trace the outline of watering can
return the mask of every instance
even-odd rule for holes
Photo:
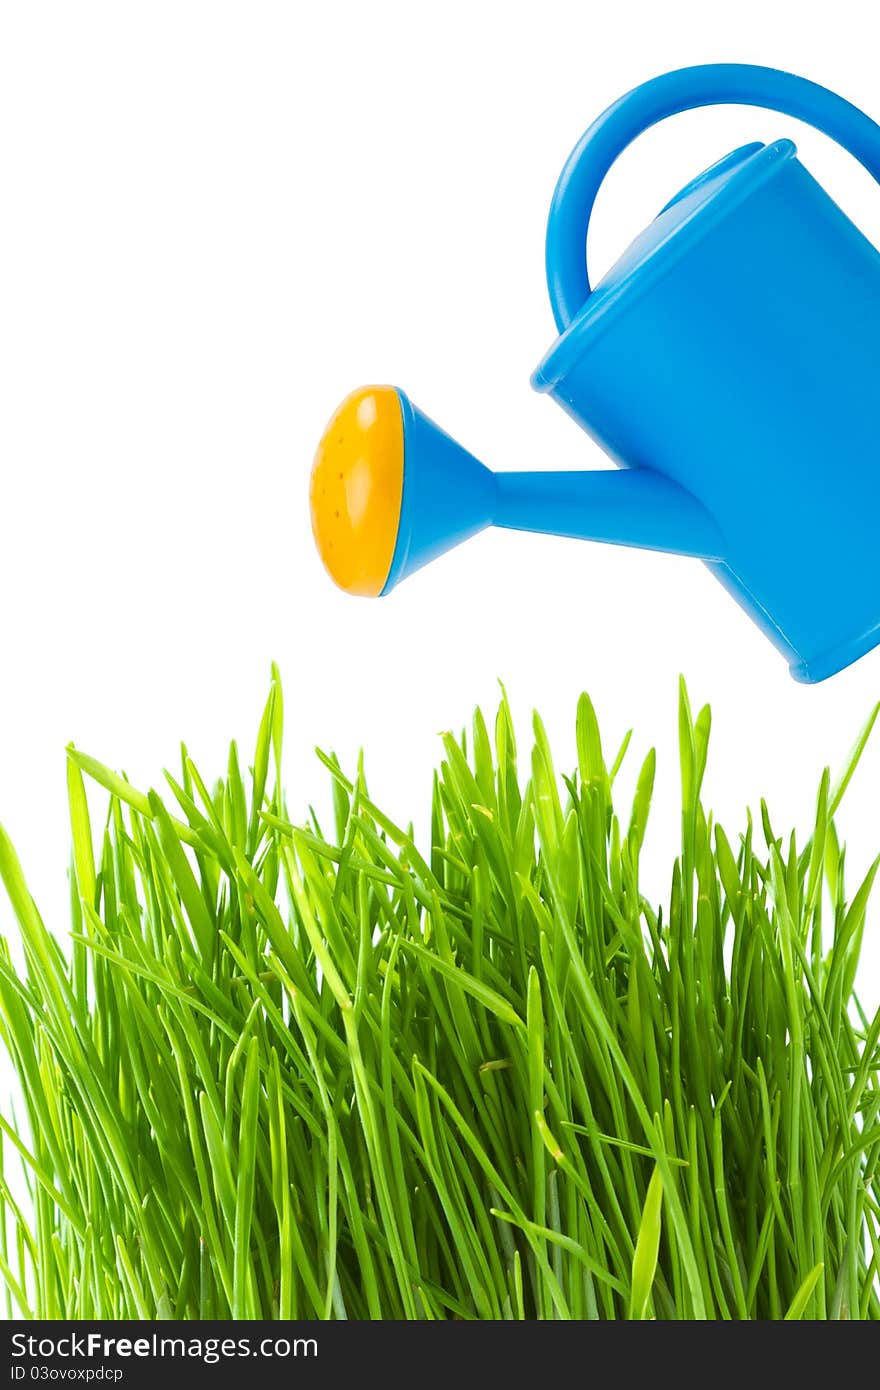
[[[748,144],[725,156],[679,191],[594,289],[586,270],[585,238],[597,191],[614,160],[642,131],[676,112],[721,103],[762,106],[809,123],[836,140],[880,180],[880,127],[848,102],[819,85],[780,71],[743,65],[709,65],[670,72],[632,90],[599,117],[576,146],[556,184],[546,241],[546,277],[559,336],[533,375],[532,385],[555,398],[620,467],[590,471],[492,472],[448,436],[395,387],[371,387],[353,393],[337,410],[319,446],[311,478],[312,527],[325,565],[336,582],[352,593],[385,595],[414,570],[489,525],[668,551],[701,559],[788,660],[794,678],[811,683],[833,675],[880,641],[880,255],[800,162],[791,140]]]

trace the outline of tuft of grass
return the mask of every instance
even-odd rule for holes
[[[729,837],[700,802],[711,718],[680,693],[681,845],[664,910],[644,898],[638,872],[654,782],[654,754],[644,759],[629,815],[619,818],[612,793],[626,745],[609,766],[588,696],[576,709],[577,770],[560,782],[538,717],[528,777],[521,776],[506,696],[491,731],[478,710],[469,739],[447,736],[434,785],[429,850],[370,801],[362,770],[351,780],[330,756],[335,826],[291,824],[280,789],[282,695],[276,672],[248,774],[233,744],[225,777],[208,787],[184,749],[179,774],[146,795],[79,750],[69,749],[72,932],[66,945],[44,927],[9,839],[0,830],[0,867],[20,940],[0,945],[0,1034],[22,1087],[24,1114],[1,1119],[7,1167],[0,1171],[0,1269],[12,1307],[28,1318],[827,1319],[880,1317],[880,1015],[867,1020],[852,995],[875,866],[850,896],[833,817],[871,725],[836,785],[823,775],[809,842],[776,836],[768,812]],[[97,784],[107,813],[92,824]],[[27,1192],[15,1180],[13,1159],[25,1169]]]

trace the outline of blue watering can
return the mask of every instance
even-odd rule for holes
[[[333,578],[351,593],[386,594],[404,577],[488,524],[667,551],[701,558],[787,659],[796,680],[818,682],[848,665],[880,641],[880,255],[800,163],[791,140],[745,145],[717,162],[678,193],[594,289],[584,264],[586,231],[598,189],[614,160],[641,132],[670,115],[706,105],[732,103],[767,107],[805,121],[838,141],[880,181],[880,127],[851,104],[816,84],[770,68],[710,64],[669,73],[634,89],[600,116],[578,143],[561,174],[550,210],[546,252],[547,280],[559,336],[531,379],[537,390],[549,393],[621,467],[593,472],[490,472],[392,387],[365,388],[349,397],[334,415],[318,449],[311,480],[312,523],[322,557]]]

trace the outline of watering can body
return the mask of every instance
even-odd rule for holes
[[[797,678],[820,680],[874,644],[880,619],[880,255],[796,158],[794,146],[785,140],[737,151],[683,192],[590,295],[533,376],[535,387],[550,394],[621,466],[656,471],[698,500],[715,525],[696,520],[678,544],[667,542],[659,515],[657,545],[703,555],[717,576],[788,659]],[[673,495],[669,501],[670,525],[682,504]],[[625,510],[618,540],[627,543]]]
[[[490,473],[398,392],[400,470],[384,493],[394,515],[376,581],[360,592],[384,592],[439,552],[489,524],[672,551],[701,558],[787,659],[797,680],[820,681],[880,642],[880,255],[800,162],[790,140],[746,146],[728,155],[681,190],[594,289],[589,285],[585,253],[586,231],[598,188],[617,155],[645,128],[678,111],[723,101],[768,106],[810,122],[840,142],[880,180],[880,127],[842,98],[790,74],[738,65],[715,65],[667,74],[624,96],[585,133],[562,172],[551,209],[547,243],[548,284],[559,336],[533,376],[533,385],[556,400],[620,467],[589,472]],[[315,508],[316,485],[330,475],[346,489],[350,479],[333,454],[313,472],[313,519],[325,559],[328,530]],[[367,446],[354,447],[362,484]]]

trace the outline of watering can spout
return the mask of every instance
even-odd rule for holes
[[[694,556],[706,560],[722,559],[721,537],[717,525],[702,503],[683,487],[651,469],[636,467],[590,471],[503,473],[496,475],[498,499],[493,521],[499,526]]]
[[[387,386],[363,388],[349,396],[332,417],[318,448],[311,479],[312,528],[324,564],[336,582],[349,593],[373,596],[388,593],[399,581],[455,545],[491,525],[720,559],[721,539],[715,522],[696,497],[666,477],[646,468],[576,472],[493,473],[416,408],[402,391]]]

